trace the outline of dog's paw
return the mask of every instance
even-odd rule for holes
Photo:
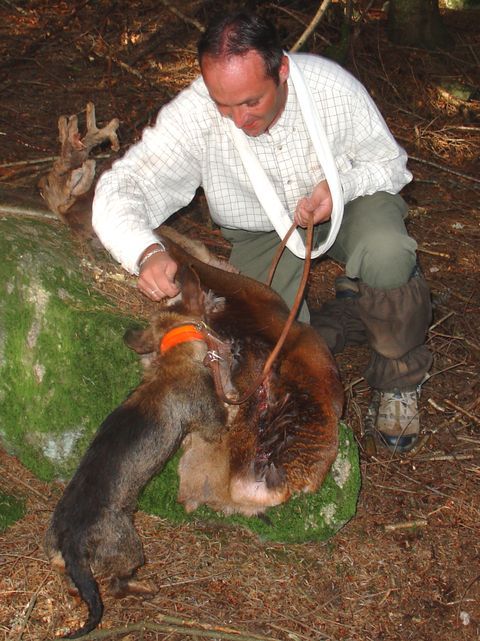
[[[125,580],[116,578],[111,581],[110,588],[110,593],[116,598],[123,598],[132,595],[137,595],[145,597],[153,596],[157,591],[154,585],[146,581],[138,581],[133,579]]]

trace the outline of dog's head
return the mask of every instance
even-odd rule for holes
[[[206,291],[202,289],[199,278],[194,269],[189,266],[182,266],[177,275],[177,280],[180,287],[180,295],[167,302],[165,307],[160,310],[152,319],[148,327],[144,329],[128,329],[124,336],[124,340],[128,347],[142,356],[142,364],[146,369],[158,354],[160,342],[166,333],[175,326],[183,323],[205,321],[210,313],[222,308],[224,300],[218,298],[210,291]]]

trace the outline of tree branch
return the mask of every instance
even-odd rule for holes
[[[474,177],[441,165],[437,163],[420,158],[409,154],[409,159],[419,163],[425,164],[436,168],[441,170],[477,183],[480,183],[480,179]]]
[[[97,629],[84,636],[85,641],[96,641],[104,639],[111,639],[117,636],[123,636],[128,633],[150,631],[181,634],[189,637],[200,638],[212,638],[221,639],[227,641],[279,641],[277,638],[261,636],[256,634],[213,625],[211,626],[192,621],[186,621],[163,615],[158,615],[165,623],[141,622],[127,625],[122,627],[109,629]]]
[[[306,41],[315,29],[328,8],[332,0],[323,0],[320,6],[312,20],[303,33],[291,48],[290,52],[295,52],[299,50],[304,45]]]

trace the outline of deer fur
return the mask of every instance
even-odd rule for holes
[[[183,445],[184,452],[179,465],[180,487],[178,498],[189,512],[203,503],[225,513],[239,512],[247,515],[260,514],[269,507],[285,502],[293,493],[314,491],[319,488],[336,456],[338,447],[338,423],[343,407],[343,391],[333,359],[323,340],[311,327],[296,321],[290,330],[285,344],[269,376],[251,398],[231,412],[228,431],[216,443],[206,443],[198,433],[189,435]],[[231,373],[231,383],[240,395],[247,390],[261,370],[266,359],[282,332],[289,310],[280,296],[267,286],[243,275],[223,271],[188,254],[171,240],[167,242],[169,252],[180,265],[192,267],[198,275],[202,286],[225,298],[223,307],[208,309],[204,315],[205,322],[225,340],[232,342],[237,352],[236,364]]]

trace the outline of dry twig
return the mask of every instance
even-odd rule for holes
[[[150,84],[148,80],[138,71],[126,63],[121,60],[111,52],[110,48],[107,48],[107,51],[102,51],[98,45],[98,43],[93,36],[85,36],[90,41],[91,47],[91,52],[99,58],[102,58],[113,62],[123,70],[132,75],[133,75],[143,83]]]
[[[332,0],[323,0],[320,6],[315,15],[312,19],[310,23],[302,34],[291,48],[291,52],[296,52],[304,45],[306,41],[315,29],[325,13],[329,6]]]
[[[480,179],[476,178],[472,176],[449,168],[434,162],[423,159],[409,154],[409,159],[419,163],[425,164],[436,168],[441,170],[466,179],[480,184]]]
[[[186,621],[163,615],[158,615],[165,623],[142,622],[131,624],[117,628],[100,630],[98,629],[82,637],[86,641],[106,639],[110,639],[123,636],[132,632],[142,632],[149,631],[162,632],[172,634],[181,634],[187,637],[200,638],[210,638],[221,639],[227,641],[279,641],[277,638],[261,636],[255,634],[214,625],[210,626],[192,621]]]
[[[455,403],[449,399],[445,399],[445,403],[449,405],[458,412],[466,416],[472,420],[479,425],[480,425],[480,418],[479,418],[470,412],[459,406]]]
[[[388,524],[384,526],[384,530],[388,532],[393,531],[407,529],[413,529],[421,527],[425,527],[429,524],[426,519],[418,519],[416,520],[400,522],[393,524]]]
[[[175,15],[183,20],[187,24],[194,26],[196,28],[202,33],[205,31],[205,27],[198,21],[192,18],[187,16],[166,0],[160,0],[161,3],[170,11]]]
[[[28,604],[19,627],[15,629],[15,641],[21,641],[23,634],[31,615],[37,601],[38,596],[44,585],[49,577],[48,574],[43,580],[34,593],[31,598]]]
[[[12,167],[44,164],[48,163],[52,163],[58,160],[59,156],[51,156],[42,158],[26,160],[11,162],[0,164],[0,169]],[[97,160],[100,159],[106,159],[110,158],[112,154],[100,154],[92,157]]]
[[[451,462],[467,460],[472,460],[476,456],[472,454],[453,454],[449,455],[437,454],[431,454],[433,455],[419,457],[415,457],[415,463],[420,462]]]
[[[426,249],[423,245],[418,245],[417,250],[422,253],[447,259],[452,259],[451,255],[445,252],[438,252]]]
[[[19,484],[30,492],[35,494],[37,498],[45,505],[48,503],[45,499],[45,495],[40,492],[34,488],[31,484],[26,482],[21,478],[12,476],[3,465],[0,465],[0,469],[3,475],[8,478],[16,484]]]
[[[46,158],[27,160],[19,161],[4,163],[0,164],[0,169],[5,168],[20,166],[30,165],[34,165],[47,163],[51,163],[58,159],[58,156],[44,157]]]

